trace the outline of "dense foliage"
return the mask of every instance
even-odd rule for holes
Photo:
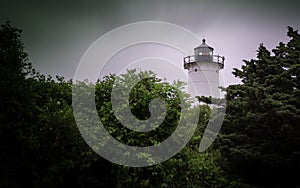
[[[287,35],[291,38],[287,44],[281,43],[274,49],[272,54],[261,44],[258,50],[257,58],[249,61],[245,61],[241,69],[234,69],[233,75],[241,79],[242,83],[237,85],[232,85],[227,88],[227,104],[226,119],[222,130],[221,147],[223,156],[226,157],[226,168],[228,173],[235,176],[246,182],[256,186],[279,187],[295,187],[300,186],[299,179],[298,181],[300,166],[300,77],[300,37],[298,32],[289,27]]]

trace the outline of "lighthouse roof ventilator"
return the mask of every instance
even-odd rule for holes
[[[208,97],[210,96],[214,98],[220,98],[221,91],[219,87],[220,86],[219,79],[220,81],[219,75],[219,71],[224,68],[224,63],[225,59],[224,56],[214,55],[213,53],[214,49],[206,44],[206,39],[202,39],[202,44],[195,48],[194,49],[194,55],[184,57],[184,69],[187,69],[189,78],[188,85],[188,91],[191,97],[200,96],[204,96]]]

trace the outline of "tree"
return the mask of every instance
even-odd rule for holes
[[[107,76],[103,79],[98,81],[96,85],[96,104],[99,116],[102,122],[111,135],[119,141],[128,145],[141,146],[150,146],[161,142],[169,137],[179,123],[181,105],[188,105],[191,111],[195,110],[199,107],[201,111],[199,119],[199,124],[195,134],[185,148],[179,153],[170,159],[160,164],[142,168],[136,168],[114,165],[111,176],[113,177],[116,187],[222,187],[226,186],[228,182],[223,178],[221,169],[217,165],[216,161],[218,160],[219,156],[218,152],[199,153],[198,149],[200,141],[210,114],[208,105],[192,107],[188,101],[188,95],[183,93],[185,102],[180,105],[180,98],[178,94],[182,90],[183,84],[179,82],[171,84],[163,82],[156,77],[155,73],[146,71],[144,72],[138,72],[135,70],[130,70],[125,75],[117,76],[113,75]],[[149,102],[155,98],[160,98],[165,101],[167,108],[166,117],[160,126],[152,131],[141,133],[130,130],[119,123],[114,114],[111,102],[111,93],[114,82],[118,81],[123,83],[126,89],[133,79],[148,77],[135,84],[131,91],[129,101],[132,113],[139,119],[146,119],[150,117]],[[121,87],[118,93],[123,92]],[[120,106],[117,108],[124,108]]]
[[[102,167],[108,164],[98,165],[95,161],[101,161],[97,155],[91,151],[79,134],[73,116],[71,105],[71,87],[72,83],[65,81],[63,77],[58,77],[56,82],[49,76],[47,77],[36,72],[32,67],[24,51],[24,47],[21,41],[21,30],[17,29],[7,22],[0,27],[0,123],[0,175],[0,187],[79,187],[83,184],[90,186],[95,185],[105,185],[105,181],[98,183],[107,176],[98,176],[89,172],[95,166]]]
[[[19,128],[23,125],[27,118],[27,114],[31,100],[29,95],[27,95],[27,88],[25,82],[25,76],[27,75],[31,65],[28,61],[27,56],[23,49],[23,45],[20,39],[21,30],[12,27],[8,21],[0,26],[0,89],[1,87],[0,96],[0,131],[1,153],[0,159],[1,163],[0,165],[1,173],[1,177],[0,186],[9,186],[14,180],[7,177],[16,177],[21,171],[20,169],[26,165],[23,161],[24,155],[20,151],[22,147],[20,143],[20,138],[26,136],[21,134]],[[24,185],[29,174],[24,174],[24,178],[20,178]]]
[[[220,140],[220,147],[223,155],[226,159],[225,168],[227,173],[241,179],[246,182],[257,186],[278,187],[294,187],[300,185],[297,177],[297,173],[300,169],[300,129],[299,125],[300,119],[300,37],[297,30],[296,31],[289,26],[287,34],[291,40],[286,44],[280,42],[272,54],[261,44],[257,52],[257,59],[253,59],[249,61],[245,61],[241,69],[234,69],[233,74],[242,80],[242,84],[231,85],[226,89],[227,93],[226,98],[227,102],[226,115]]]

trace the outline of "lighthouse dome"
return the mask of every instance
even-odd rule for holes
[[[215,50],[213,48],[206,44],[206,40],[204,38],[202,41],[202,44],[201,44],[195,48],[194,49],[194,50],[202,48],[210,49],[211,51]]]

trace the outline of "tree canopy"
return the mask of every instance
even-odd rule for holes
[[[248,183],[258,186],[268,186],[272,187],[281,186],[299,186],[296,172],[300,170],[300,126],[299,128],[300,117],[300,37],[297,31],[289,26],[287,34],[290,40],[287,44],[280,42],[278,46],[270,52],[261,44],[257,52],[257,58],[249,61],[244,60],[244,65],[239,69],[234,69],[233,74],[237,77],[241,79],[242,84],[231,85],[226,89],[227,93],[226,100],[227,100],[226,119],[222,131],[222,139],[221,149],[223,154],[226,158],[228,172],[234,174]]]

